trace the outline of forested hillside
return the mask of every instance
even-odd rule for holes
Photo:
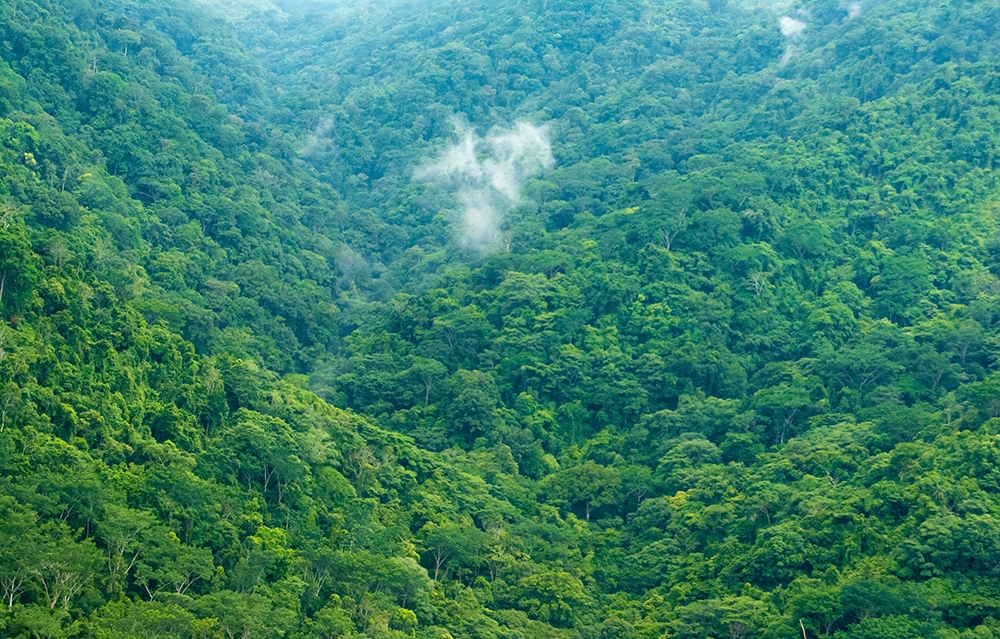
[[[994,168],[1000,137],[1000,0],[806,0],[758,5],[748,0],[4,0],[0,7],[0,636],[22,639],[815,639],[989,639],[1000,634],[1000,192]]]

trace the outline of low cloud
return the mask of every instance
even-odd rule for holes
[[[780,29],[783,37],[793,40],[796,40],[800,38],[807,27],[806,23],[789,16],[781,16],[779,20]]]
[[[486,250],[496,245],[502,215],[520,199],[522,187],[526,180],[552,168],[555,163],[546,128],[522,122],[507,130],[495,129],[485,137],[479,136],[466,125],[456,121],[457,140],[444,149],[436,161],[417,170],[414,175],[414,180],[434,182],[454,191],[463,205],[463,215],[460,221],[460,239],[465,246],[478,250]]]
[[[335,266],[339,275],[339,284],[342,286],[349,286],[361,277],[366,276],[369,272],[369,265],[363,257],[346,245],[342,245],[335,257]]]
[[[847,5],[848,19],[852,19],[856,18],[860,16],[862,12],[862,2],[852,2]]]
[[[791,60],[797,52],[797,48],[795,44],[802,36],[807,27],[806,23],[800,20],[787,16],[781,16],[779,19],[780,32],[786,41],[786,48],[781,60],[781,64],[785,64]]]
[[[298,152],[299,156],[306,158],[311,157],[326,149],[331,142],[328,137],[335,127],[335,121],[331,118],[324,118],[315,126]]]

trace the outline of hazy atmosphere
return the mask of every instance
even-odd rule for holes
[[[1000,0],[704,0],[1,0],[0,5],[0,638],[41,639],[1000,639],[1000,183],[994,173],[1000,134]]]

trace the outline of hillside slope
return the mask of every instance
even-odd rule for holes
[[[998,203],[994,164],[1000,119],[1000,2],[804,2],[772,8],[736,3],[441,0],[435,3],[137,0],[13,0],[0,7],[0,632],[9,637],[454,638],[989,637],[1000,635],[1000,431]]]

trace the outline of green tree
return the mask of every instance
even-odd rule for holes
[[[22,225],[14,221],[5,219],[0,226],[0,308],[4,309],[6,318],[23,310],[38,283],[40,275],[39,269],[40,261],[37,255],[33,252]]]
[[[447,522],[439,525],[429,521],[423,528],[421,538],[422,555],[432,571],[434,581],[438,581],[443,571],[447,572],[450,566],[474,567],[478,560],[483,538],[482,532],[473,527]]]
[[[535,618],[559,627],[571,627],[576,620],[585,617],[591,603],[580,580],[570,574],[560,570],[545,570],[520,579],[515,588],[518,606],[525,610]]]
[[[621,499],[622,478],[620,472],[615,467],[606,467],[589,461],[582,464],[565,469],[547,477],[541,482],[540,487],[547,501],[571,509],[582,505],[586,521],[590,519],[592,509],[598,509],[604,506],[618,504]]]
[[[492,432],[496,420],[494,412],[500,400],[495,381],[490,374],[480,371],[470,371],[462,369],[453,374],[448,380],[448,389],[451,396],[445,416],[447,431],[451,436],[469,442],[482,435],[487,435]]]

